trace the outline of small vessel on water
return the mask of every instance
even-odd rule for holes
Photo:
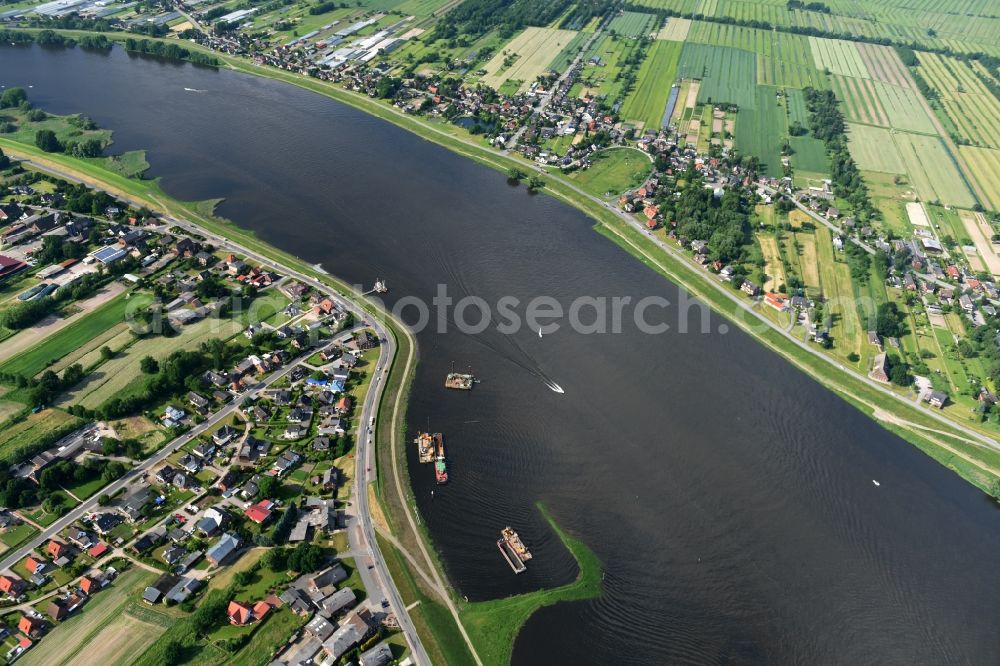
[[[420,463],[430,463],[434,461],[437,447],[437,442],[440,441],[443,448],[443,435],[440,433],[434,433],[420,432],[414,442],[417,446],[418,452],[418,459]]]
[[[475,381],[473,374],[467,374],[451,372],[446,376],[445,387],[450,389],[465,390],[471,390]]]
[[[506,560],[516,574],[523,573],[526,569],[526,562],[532,559],[532,555],[524,545],[516,531],[508,525],[501,532],[501,538],[497,540],[497,545]]]
[[[442,435],[439,433],[434,436],[434,441],[436,450],[435,467],[435,472],[436,480],[439,485],[447,483],[448,477],[444,444]]]

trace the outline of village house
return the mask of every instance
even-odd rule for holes
[[[874,358],[873,367],[869,375],[873,379],[880,382],[889,383],[890,379],[889,374],[889,367],[887,357],[885,353],[880,353]]]

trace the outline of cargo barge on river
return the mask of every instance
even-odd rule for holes
[[[431,463],[435,460],[438,448],[443,448],[443,437],[442,433],[432,433],[420,432],[414,442],[417,446],[418,454],[418,459],[420,463]]]
[[[524,545],[519,536],[512,528],[508,526],[501,530],[501,538],[497,540],[497,545],[506,560],[516,574],[523,573],[526,569],[526,562],[532,559],[532,555]]]
[[[443,443],[443,436],[438,432],[434,437],[434,441],[436,450],[435,469],[436,482],[440,485],[447,483],[448,477],[444,444]]]
[[[471,390],[475,382],[475,377],[471,374],[456,373],[452,372],[447,375],[445,383],[445,388],[460,390]]]

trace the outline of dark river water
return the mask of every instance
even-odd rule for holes
[[[419,334],[420,362],[408,417],[412,430],[429,426],[446,434],[453,481],[431,500],[432,470],[412,463],[412,480],[422,513],[456,588],[475,601],[573,580],[576,565],[534,507],[538,500],[597,553],[606,568],[605,594],[597,600],[549,607],[530,620],[515,645],[515,664],[769,663],[824,664],[1000,664],[1000,511],[980,492],[853,409],[828,390],[740,332],[719,333],[715,315],[707,333],[676,333],[682,314],[673,307],[649,312],[675,325],[669,334],[642,334],[627,315],[621,334],[583,334],[564,328],[539,338],[537,331]],[[32,101],[55,113],[82,112],[115,131],[115,150],[142,148],[167,191],[180,199],[226,198],[219,212],[276,245],[351,281],[369,285],[379,276],[389,280],[390,302],[412,295],[428,301],[442,283],[454,298],[475,295],[494,305],[505,295],[527,300],[544,294],[566,304],[577,297],[658,296],[677,303],[677,289],[592,230],[592,221],[566,206],[507,185],[503,177],[379,120],[298,88],[252,77],[128,57],[118,49],[108,55],[29,48],[0,48],[0,84],[29,86]],[[499,528],[514,524],[536,555],[525,574],[515,577],[494,546]],[[472,369],[483,381],[470,393],[445,391],[442,381],[451,366]]]

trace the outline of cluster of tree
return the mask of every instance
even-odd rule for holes
[[[200,387],[200,375],[209,368],[209,356],[202,351],[193,351],[179,350],[172,353],[160,362],[158,372],[147,377],[145,385],[141,390],[122,396],[116,396],[104,404],[97,410],[97,414],[104,419],[116,418],[137,413],[147,406],[165,399],[186,390],[194,390]]]
[[[825,143],[831,162],[831,173],[834,193],[849,202],[856,216],[863,220],[877,219],[880,215],[870,199],[867,187],[849,151],[844,119],[839,107],[837,98],[832,91],[806,88],[804,94],[810,117],[810,128],[814,136]]]
[[[34,250],[31,256],[41,264],[46,264],[57,263],[67,259],[81,259],[86,253],[86,247],[81,243],[73,243],[65,242],[62,238],[50,236],[45,236],[41,246]]]
[[[298,511],[296,504],[292,502],[287,507],[279,519],[272,536],[274,544],[286,544],[290,533],[297,521]]]
[[[898,338],[906,334],[908,331],[906,324],[906,315],[900,311],[895,302],[889,301],[878,306],[875,317],[875,330],[881,337],[894,337]]]
[[[563,14],[570,6],[572,0],[551,0],[547,2],[537,2],[537,0],[466,0],[449,12],[437,23],[430,41],[453,39],[459,35],[479,37],[496,28],[501,39],[508,39],[520,30],[528,26],[547,26]]]
[[[805,3],[800,0],[788,0],[786,5],[788,10],[793,11],[791,10],[811,11],[830,14],[831,12],[830,7],[821,2],[811,2]]]
[[[27,102],[27,94],[23,87],[13,87],[5,90],[0,95],[0,109],[5,108],[13,108],[18,107]]]
[[[121,440],[110,438],[106,438],[102,440],[102,454],[109,456],[119,456],[123,455],[133,459],[141,459],[146,456],[142,444],[138,439],[129,438]]]
[[[844,245],[844,254],[852,279],[856,281],[859,285],[863,285],[867,284],[870,278],[871,257],[864,249],[852,242],[846,242]]]
[[[311,15],[319,15],[324,14],[339,8],[345,8],[347,5],[343,2],[338,3],[331,0],[321,2],[309,8],[308,13]]]
[[[15,509],[36,504],[38,500],[38,487],[28,479],[14,476],[8,469],[5,464],[0,470],[0,504],[11,509]]]
[[[188,61],[196,64],[214,67],[218,67],[221,63],[216,57],[188,49],[177,44],[145,39],[139,40],[128,38],[125,42],[125,49],[131,52],[146,54],[171,59]]]
[[[317,545],[306,543],[301,543],[294,548],[285,548],[277,547],[267,551],[261,561],[266,566],[274,572],[280,572],[289,570],[301,573],[305,573],[317,571],[325,565],[327,560],[326,552]]]
[[[21,45],[33,43],[35,37],[30,33],[22,31],[4,29],[0,31],[0,42],[11,44],[19,44]]]
[[[39,487],[47,491],[54,491],[69,485],[76,485],[100,478],[103,484],[108,484],[122,477],[128,469],[123,463],[115,461],[108,461],[95,458],[87,458],[81,465],[68,460],[61,460],[47,467],[40,472],[38,479]]]
[[[751,239],[751,220],[752,206],[746,193],[736,189],[727,189],[721,198],[715,198],[713,190],[703,186],[700,178],[692,166],[681,178],[689,182],[678,197],[669,196],[663,199],[660,210],[666,220],[677,220],[677,236],[692,240],[706,241],[711,258],[725,263],[734,262],[744,258],[746,249]]]

